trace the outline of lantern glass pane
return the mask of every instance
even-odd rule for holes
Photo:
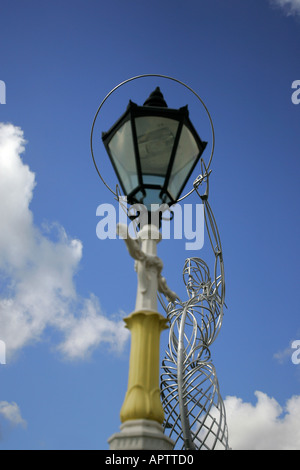
[[[184,125],[181,134],[172,169],[168,186],[168,190],[174,199],[177,200],[181,189],[193,166],[199,154],[199,149],[196,141],[193,135],[189,129]]]
[[[142,175],[156,175],[165,177],[166,175],[175,139],[178,126],[178,121],[168,118],[156,116],[137,117],[135,121],[136,127],[137,137],[141,166]]]
[[[118,173],[126,194],[130,193],[138,184],[137,172],[131,126],[131,122],[127,120],[116,133],[109,143],[109,147],[112,158]]]

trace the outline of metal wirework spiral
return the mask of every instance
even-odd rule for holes
[[[228,435],[225,410],[223,401],[221,397],[215,368],[211,359],[210,346],[215,340],[222,326],[223,310],[225,303],[225,282],[223,258],[220,237],[212,210],[208,202],[208,183],[209,175],[202,160],[202,167],[204,174],[199,176],[193,184],[204,205],[205,225],[214,255],[213,277],[206,263],[200,258],[187,258],[183,270],[183,279],[186,287],[188,299],[184,301],[178,300],[167,305],[160,299],[170,322],[169,343],[162,364],[161,389],[162,401],[165,413],[165,420],[164,424],[165,432],[175,443],[175,448],[189,450],[201,450],[228,449]],[[200,195],[198,187],[206,182],[206,191],[204,195]]]

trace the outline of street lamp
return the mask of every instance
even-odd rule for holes
[[[130,101],[126,111],[116,122],[109,131],[102,134],[102,139],[123,191],[127,198],[129,204],[142,204],[150,215],[154,203],[157,211],[157,205],[166,204],[170,206],[176,203],[202,154],[207,144],[201,140],[190,120],[187,106],[179,109],[169,109],[160,90],[157,87],[141,107]],[[169,450],[174,446],[173,440],[163,434],[164,413],[160,397],[159,376],[159,353],[160,333],[168,326],[168,320],[157,311],[157,292],[163,293],[169,301],[174,302],[177,298],[176,294],[170,290],[161,274],[163,266],[162,261],[157,256],[157,244],[161,238],[158,226],[151,224],[151,216],[147,223],[140,227],[137,240],[129,237],[127,225],[118,224],[117,231],[124,239],[130,254],[135,260],[138,282],[135,309],[124,321],[131,332],[131,344],[128,386],[121,412],[121,432],[114,434],[109,440],[111,450],[121,449],[125,450],[146,449]]]
[[[169,109],[158,87],[140,107],[130,101],[127,111],[117,121],[108,132],[102,134],[103,141],[123,191],[139,214],[137,240],[129,237],[127,225],[118,224],[117,230],[124,240],[131,256],[135,259],[138,282],[135,310],[124,320],[131,333],[131,344],[128,387],[121,411],[121,432],[115,434],[108,440],[111,450],[123,449],[128,450],[146,449],[169,450],[181,444],[185,450],[202,449],[229,448],[225,411],[209,349],[218,334],[222,322],[225,303],[225,284],[223,255],[219,233],[211,207],[208,201],[210,168],[214,152],[215,142],[214,126],[209,112],[204,102],[189,86],[174,78],[156,74],[148,74],[130,78],[113,88],[100,104],[93,121],[90,141],[92,158],[99,177],[121,204],[122,200],[118,185],[114,192],[104,180],[98,168],[93,151],[93,136],[96,119],[106,100],[120,87],[134,80],[147,77],[159,77],[178,83],[193,93],[203,106],[211,125],[212,137],[211,153],[206,164],[201,156],[206,146],[201,140],[190,121],[187,108]],[[208,266],[199,258],[188,258],[183,272],[189,299],[183,302],[170,290],[161,274],[163,266],[157,255],[157,244],[161,238],[158,221],[154,215],[156,211],[160,214],[171,205],[184,199],[195,190],[203,203],[205,224],[214,255],[214,276],[210,276]],[[161,387],[159,385],[159,346],[161,330],[169,328],[169,342],[162,365]],[[186,195],[180,196],[199,159],[201,164],[201,173],[193,183],[193,187]],[[161,302],[169,320],[157,312],[157,291],[164,294],[169,302],[168,306]],[[198,187],[206,183],[205,194],[200,194]],[[164,435],[162,423],[169,436]],[[129,209],[128,216],[132,219],[132,213]]]
[[[152,204],[166,204],[170,206],[178,200],[187,182],[199,160],[207,144],[201,140],[189,118],[188,106],[177,109],[169,109],[158,86],[141,107],[131,101],[125,112],[116,122],[109,131],[102,134],[102,139],[124,193],[129,204],[141,203],[150,211]]]

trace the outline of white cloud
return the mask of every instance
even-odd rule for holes
[[[29,208],[35,185],[35,175],[22,160],[21,155],[26,147],[22,130],[10,124],[0,123],[0,219],[1,223],[0,236],[0,339],[5,341],[7,357],[30,343],[41,339],[47,327],[53,327],[60,331],[65,339],[58,348],[68,358],[82,358],[103,341],[121,350],[129,334],[120,318],[116,320],[106,317],[101,311],[99,301],[93,296],[87,299],[82,299],[76,290],[74,279],[82,257],[82,242],[69,237],[61,226],[53,224],[48,234],[34,224],[33,214]]]
[[[65,342],[60,345],[61,352],[68,357],[73,358],[78,358],[83,357],[102,342],[110,344],[113,349],[118,350],[122,349],[125,342],[128,337],[128,331],[124,327],[124,322],[120,320],[113,321],[103,316],[99,315],[100,309],[99,303],[97,298],[93,296],[90,298],[85,300],[83,312],[81,316],[77,320],[72,319],[72,325],[67,330]]]
[[[280,364],[283,364],[290,360],[291,363],[291,360],[293,353],[292,345],[290,345],[290,346],[283,350],[281,350],[277,352],[273,355],[274,359]]]
[[[300,15],[300,0],[269,0],[272,5],[277,6],[283,8],[284,12],[289,16],[294,15]]]
[[[226,398],[225,403],[229,435],[229,445],[234,450],[300,450],[300,396],[294,396],[287,400],[285,407],[283,409],[274,398],[270,398],[264,393],[257,391],[255,394],[257,401],[255,405],[244,402],[239,398],[231,396]]]
[[[0,415],[6,419],[11,425],[16,426],[21,425],[19,426],[26,427],[27,424],[26,421],[22,418],[20,410],[18,406],[15,402],[10,403],[5,401],[1,401],[0,404]]]

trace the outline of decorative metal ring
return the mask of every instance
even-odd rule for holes
[[[151,77],[155,77],[168,79],[178,83],[186,88],[194,94],[201,103],[205,110],[209,119],[211,127],[212,133],[212,148],[210,158],[205,170],[209,169],[213,157],[215,145],[215,135],[213,123],[211,116],[205,104],[198,94],[189,86],[181,81],[175,78],[164,75],[158,74],[143,74],[136,76],[132,77],[122,82],[112,89],[106,96],[101,103],[96,112],[92,125],[90,139],[90,144],[92,157],[94,165],[99,176],[102,181],[105,185],[118,199],[119,197],[117,192],[113,191],[107,183],[106,183],[99,170],[96,163],[93,150],[93,134],[96,120],[102,107],[106,101],[112,94],[112,93],[118,89],[122,86],[134,80],[142,78]],[[179,199],[178,198],[177,203],[181,201],[191,194],[195,189],[194,187],[193,189]]]

